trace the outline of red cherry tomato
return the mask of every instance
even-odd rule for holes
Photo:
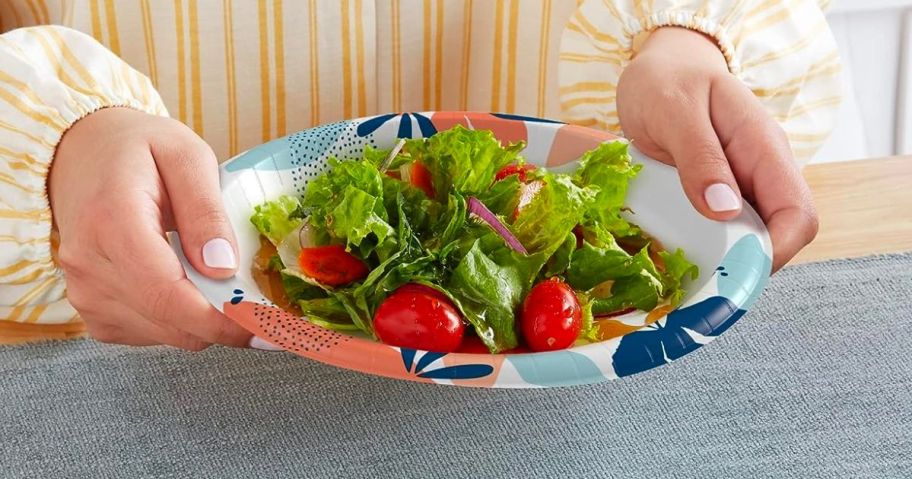
[[[434,288],[418,283],[407,283],[394,291],[394,293],[407,293],[405,292],[425,294],[433,296],[443,301],[449,302],[450,300],[445,294]]]
[[[302,248],[299,258],[299,264],[304,274],[326,285],[334,287],[345,285],[364,278],[368,275],[368,267],[359,259],[346,251],[344,247],[340,245]]]
[[[451,352],[459,349],[463,339],[465,327],[458,310],[446,296],[432,288],[415,284],[409,284],[400,288],[387,297],[377,310],[374,317],[374,329],[381,342],[395,346],[439,352]]]
[[[476,335],[467,335],[463,341],[457,352],[469,354],[490,354],[490,352],[486,345]],[[521,345],[508,350],[503,350],[498,354],[523,354],[533,352],[533,351]]]
[[[525,183],[527,180],[527,173],[535,170],[537,167],[533,165],[529,164],[517,165],[519,164],[510,164],[501,169],[495,176],[495,181],[499,181],[512,175],[518,175],[520,182]]]
[[[434,190],[430,171],[420,161],[414,161],[411,166],[410,175],[410,181],[412,185],[422,190],[430,198],[434,198]]]
[[[534,351],[546,351],[564,349],[572,345],[579,335],[582,324],[582,311],[575,293],[570,286],[556,278],[541,282],[534,286],[524,301],[521,313],[521,328],[527,345]]]
[[[489,351],[486,345],[477,336],[471,335],[473,336],[466,336],[458,350],[459,353],[474,354],[489,354]]]

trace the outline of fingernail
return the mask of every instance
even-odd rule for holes
[[[237,262],[234,251],[230,243],[226,240],[222,238],[214,238],[205,243],[202,250],[203,260],[206,266],[211,268],[226,269],[233,269],[237,267]]]
[[[251,348],[268,351],[283,351],[283,348],[280,347],[257,336],[252,336],[249,342],[249,345]]]
[[[716,212],[724,212],[737,210],[741,208],[741,199],[733,190],[729,185],[722,183],[717,183],[709,186],[705,191],[704,197],[710,209]]]

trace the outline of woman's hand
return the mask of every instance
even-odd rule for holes
[[[235,241],[220,199],[216,156],[206,143],[180,122],[124,108],[111,108],[98,111],[77,122],[59,143],[48,186],[54,220],[61,236],[58,259],[67,276],[67,298],[84,319],[91,335],[100,341],[136,345],[166,344],[189,350],[200,350],[214,343],[246,347],[251,335],[212,307],[185,276],[182,266],[163,235],[166,231],[178,229],[185,254],[196,269],[212,278],[229,278],[237,268]]]
[[[746,86],[728,72],[724,57],[714,42],[702,34],[682,28],[664,27],[652,33],[620,78],[617,95],[618,111],[623,131],[641,151],[654,158],[677,166],[685,192],[697,210],[712,220],[729,220],[740,213],[742,196],[753,204],[766,224],[773,243],[773,269],[777,271],[816,236],[818,221],[809,190],[793,160],[789,144],[783,131]]]

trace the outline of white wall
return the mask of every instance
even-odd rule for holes
[[[844,76],[846,83],[846,96],[840,110],[836,130],[812,162],[817,163],[912,153],[912,77],[912,4],[912,0],[834,0],[828,15],[833,32],[839,46],[844,68]]]

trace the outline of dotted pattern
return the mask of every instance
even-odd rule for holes
[[[311,324],[306,319],[300,318],[276,307],[257,303],[254,307],[254,316],[267,335],[266,339],[288,351],[302,354],[311,353],[318,353],[341,345],[351,340],[352,337]]]
[[[344,121],[304,130],[289,136],[287,140],[293,166],[292,177],[296,191],[303,195],[306,189],[307,183],[324,171],[327,166],[327,159],[331,157],[342,159],[347,159],[360,156],[365,146],[369,145],[376,147],[374,136],[362,137],[357,135],[357,124],[349,121]]]

